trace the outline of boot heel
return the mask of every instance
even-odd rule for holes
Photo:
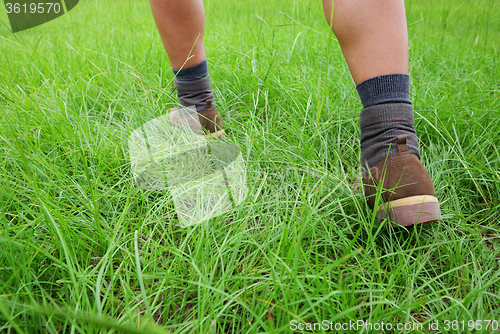
[[[387,218],[391,221],[403,226],[409,226],[415,224],[419,224],[437,221],[441,219],[439,203],[436,197],[428,195],[424,195],[420,196],[413,196],[404,198],[386,203],[379,206],[377,215],[381,220]]]

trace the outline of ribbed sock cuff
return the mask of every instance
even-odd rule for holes
[[[206,77],[208,74],[208,70],[207,63],[206,59],[198,64],[188,68],[184,68],[179,70],[176,70],[172,69],[177,81],[190,81],[195,80]]]
[[[357,91],[364,108],[379,104],[390,103],[404,103],[411,104],[410,95],[410,76],[406,74],[401,74],[397,73],[395,74],[391,74],[374,77],[362,82],[356,86]]]

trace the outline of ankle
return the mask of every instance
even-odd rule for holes
[[[367,165],[369,169],[388,156],[396,155],[398,152],[397,138],[401,136],[406,136],[407,140],[407,150],[420,158],[420,152],[418,146],[418,141],[416,132],[414,128],[414,118],[413,107],[406,103],[389,103],[376,105],[363,109],[360,116],[361,140],[361,146],[362,166],[365,170]]]
[[[213,106],[214,95],[211,89],[210,77],[208,73],[208,69],[206,60],[194,66],[185,69],[177,70],[173,70],[175,77],[175,82],[180,106],[196,108],[197,113],[206,110],[206,101],[211,100]]]

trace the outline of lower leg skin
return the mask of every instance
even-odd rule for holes
[[[360,117],[361,135],[362,167],[371,167],[380,160],[387,156],[387,151],[391,156],[397,153],[395,142],[397,136],[406,135],[408,139],[409,151],[419,157],[418,142],[414,128],[413,113],[410,97],[410,85],[408,59],[408,36],[404,4],[403,0],[323,0],[325,15],[333,31],[337,37],[364,107]]]
[[[364,108],[360,115],[361,145],[361,163],[364,170],[363,177],[363,191],[371,208],[377,210],[381,218],[388,218],[403,226],[440,220],[439,202],[434,196],[434,187],[432,181],[419,160],[420,154],[414,124],[414,115],[410,97],[410,84],[408,60],[408,34],[403,0],[323,0],[325,15],[339,42]],[[377,191],[374,186],[381,183],[383,188],[382,197],[387,206],[382,209],[375,200]],[[390,171],[387,176],[384,171]]]
[[[191,67],[198,64],[206,59],[203,40],[205,21],[205,14],[202,0],[150,0],[151,9],[163,43],[169,58],[171,65],[174,70]]]
[[[382,75],[396,73],[408,74],[408,36],[404,4],[404,0],[323,0],[323,6],[326,18],[339,42],[352,76],[356,85],[368,79]],[[332,3],[334,8],[332,13]]]
[[[205,23],[205,14],[202,0],[150,0],[152,12],[163,43],[175,75],[175,82],[180,105],[187,107],[195,107],[198,112],[206,111],[207,107],[207,101],[210,100],[210,106],[215,106],[213,102],[214,96],[209,78],[203,39]]]

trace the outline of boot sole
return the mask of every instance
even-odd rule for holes
[[[219,139],[224,140],[225,133],[224,129],[222,129],[218,131],[217,132],[204,135],[196,135],[200,138],[209,139]]]
[[[428,195],[424,195],[420,196],[412,196],[386,203],[379,206],[377,216],[381,219],[387,219],[400,225],[404,226],[408,226],[412,225],[438,221],[441,219],[439,203],[436,197]]]

